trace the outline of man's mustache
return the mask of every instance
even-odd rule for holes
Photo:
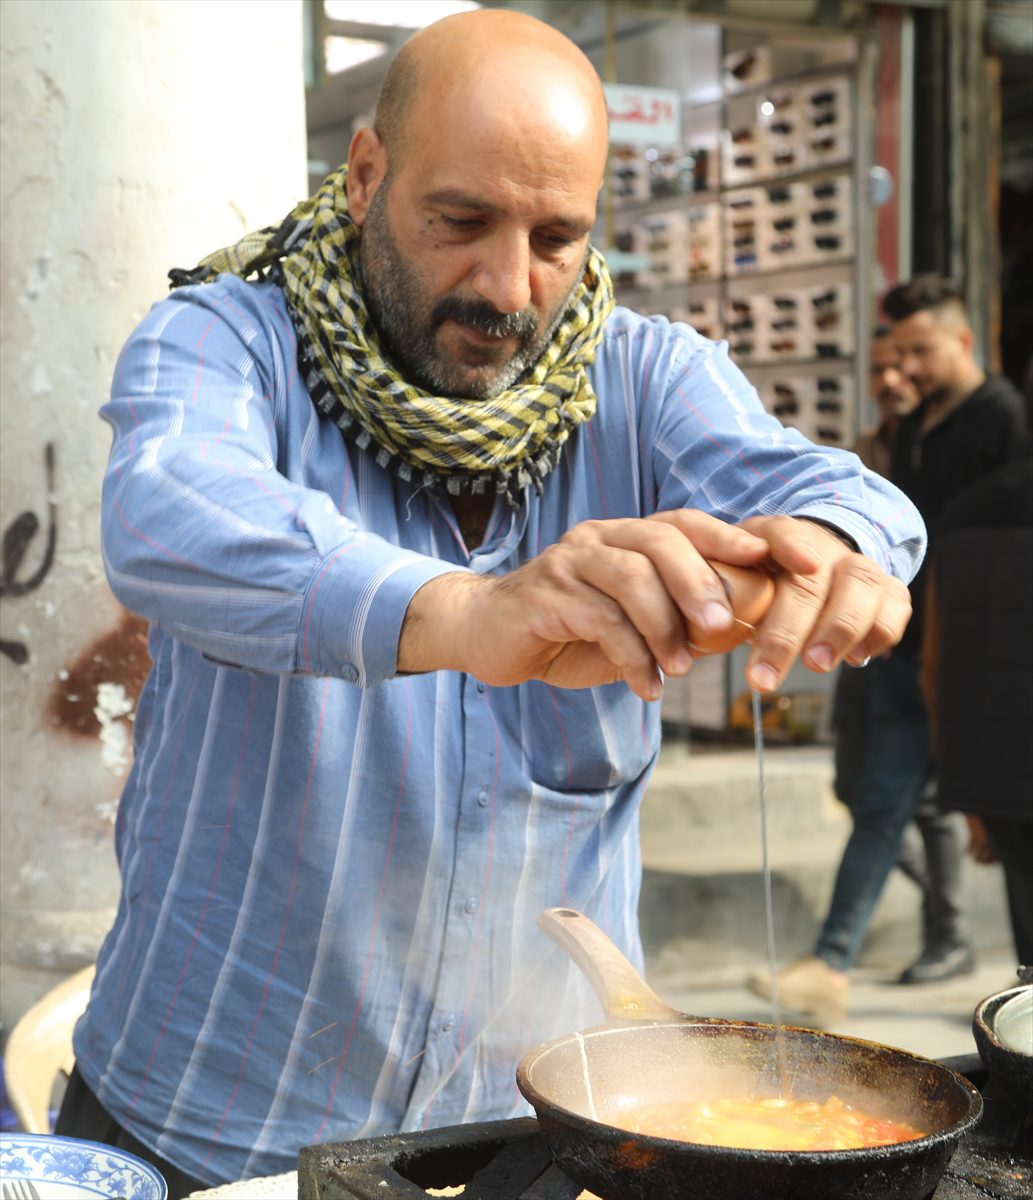
[[[517,337],[525,341],[536,335],[538,324],[535,316],[527,310],[506,314],[499,313],[490,303],[471,300],[464,300],[457,297],[445,297],[435,305],[431,315],[432,327],[436,328],[446,320],[450,319],[473,328],[491,337]]]

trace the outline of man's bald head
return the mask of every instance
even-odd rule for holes
[[[552,121],[567,132],[596,140],[604,157],[607,135],[607,108],[599,77],[589,59],[570,39],[542,21],[522,13],[500,10],[478,10],[441,19],[412,36],[397,54],[385,77],[376,108],[374,127],[387,153],[391,175],[400,167],[414,136],[462,137],[464,119],[506,112],[517,125],[523,116],[531,136],[537,123]]]

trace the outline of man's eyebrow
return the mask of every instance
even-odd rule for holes
[[[438,205],[443,205],[480,212],[492,216],[504,215],[505,209],[476,196],[454,189],[443,189],[429,194],[424,197],[425,202]],[[575,218],[559,214],[539,223],[539,225],[562,228],[581,235],[591,228],[592,222],[586,223]]]

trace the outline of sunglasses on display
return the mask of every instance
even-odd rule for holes
[[[743,267],[755,265],[757,261],[757,257],[755,253],[749,253],[745,254],[738,254],[734,256],[733,262],[736,267]]]
[[[755,167],[755,156],[751,155],[740,155],[733,158],[733,165],[738,169],[748,169]]]
[[[779,204],[788,202],[791,198],[791,194],[788,188],[773,188],[768,191],[768,197],[771,204]]]
[[[830,393],[835,395],[839,395],[841,391],[840,380],[832,378],[823,378],[817,380],[817,390],[822,393]]]
[[[823,330],[836,328],[839,324],[840,320],[840,314],[838,310],[824,310],[815,315],[814,319],[814,323],[816,327]]]
[[[794,126],[792,122],[783,120],[774,122],[768,127],[772,132],[779,135],[788,135],[792,133]]]
[[[796,298],[789,296],[776,296],[772,297],[772,302],[777,309],[782,310],[791,310],[797,308],[797,302]]]
[[[833,88],[812,94],[810,98],[810,103],[815,106],[820,107],[834,103],[837,98],[837,92]]]
[[[837,220],[839,216],[839,209],[826,208],[818,210],[812,211],[810,215],[812,223],[817,224],[826,224],[831,223]]]
[[[837,293],[834,289],[811,298],[813,306],[820,309],[835,304],[837,300]]]
[[[773,352],[781,354],[793,353],[796,349],[797,343],[792,339],[781,339],[771,343],[770,348]]]
[[[819,398],[816,402],[816,408],[819,413],[834,415],[841,415],[843,410],[842,404],[839,400],[826,398]]]
[[[730,307],[735,313],[744,314],[749,314],[752,310],[751,301],[743,299],[734,299],[730,301]]]
[[[751,196],[746,196],[729,201],[729,207],[735,210],[737,210],[755,207],[755,199]]]
[[[812,123],[815,127],[819,127],[834,124],[838,119],[838,114],[835,112],[824,112],[814,117]]]
[[[765,104],[770,104],[774,111],[780,111],[792,105],[794,100],[794,96],[792,92],[784,91],[765,96],[762,103]]]
[[[751,357],[754,351],[754,344],[751,342],[743,342],[735,344],[730,347],[730,351],[734,356],[741,357]]]
[[[834,180],[814,185],[812,189],[812,193],[816,199],[827,199],[838,195],[838,185]]]
[[[833,236],[823,235],[815,239],[815,244],[819,249],[828,251],[840,249],[843,240],[837,236]]]
[[[781,166],[788,166],[795,163],[795,152],[789,148],[783,147],[775,151],[773,158],[776,165]]]
[[[751,233],[736,237],[733,241],[733,246],[737,249],[755,245],[755,234]]]
[[[842,429],[826,426],[818,426],[816,431],[819,440],[839,445],[843,444],[844,439]]]
[[[751,318],[747,318],[730,324],[729,328],[731,333],[743,333],[753,331],[756,322]]]
[[[797,327],[797,321],[795,317],[787,317],[772,322],[771,325],[772,330],[776,331],[795,330]]]
[[[799,403],[794,399],[777,400],[773,406],[773,411],[775,415],[781,418],[788,416],[793,416],[799,414]]]
[[[730,134],[732,143],[738,144],[753,141],[755,130],[751,127],[741,127]]]
[[[836,343],[826,343],[820,342],[815,344],[815,349],[818,357],[823,358],[829,358],[840,357],[842,353],[841,347]]]
[[[793,229],[796,224],[796,216],[776,219],[773,223],[773,227],[776,231],[781,232]]]

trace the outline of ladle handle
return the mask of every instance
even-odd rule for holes
[[[584,914],[574,909],[558,907],[544,910],[537,919],[538,926],[564,949],[586,977],[602,1003],[609,1017],[627,1020],[667,1020],[682,1015],[656,995],[629,961],[602,930]]]

